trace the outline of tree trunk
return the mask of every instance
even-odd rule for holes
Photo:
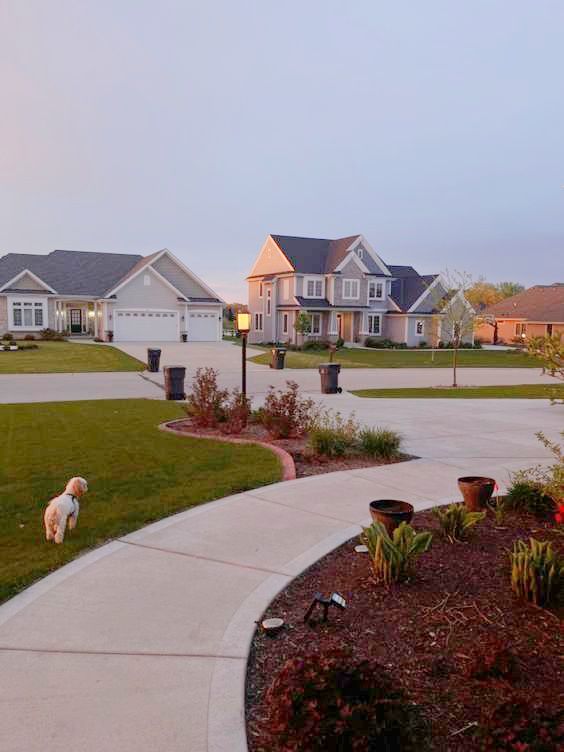
[[[453,387],[457,387],[457,355],[458,349],[456,346],[453,351]]]

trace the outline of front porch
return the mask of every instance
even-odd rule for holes
[[[383,313],[360,308],[355,310],[335,309],[328,311],[317,311],[313,309],[305,311],[310,318],[311,324],[311,332],[302,338],[307,341],[317,340],[326,341],[335,341],[340,338],[347,345],[361,344],[367,336],[381,336],[382,328]],[[294,330],[294,337],[297,343],[297,336]]]
[[[55,327],[56,331],[68,334],[75,337],[87,336],[88,337],[103,337],[102,325],[102,307],[100,303],[94,300],[74,299],[76,300],[59,300],[55,301]]]

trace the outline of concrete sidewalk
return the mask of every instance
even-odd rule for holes
[[[494,476],[502,487],[511,470],[547,459],[546,452],[533,435],[540,427],[554,438],[561,426],[561,411],[541,401],[417,401],[363,400],[342,394],[340,406],[347,413],[354,404],[362,422],[394,426],[404,434],[407,449],[423,458],[408,463],[336,473],[276,484],[226,498],[171,517],[80,557],[0,607],[0,723],[3,752],[53,752],[60,750],[97,752],[245,752],[244,685],[247,652],[257,619],[277,592],[320,556],[354,535],[367,520],[367,502],[377,497],[405,498],[421,508],[458,498],[457,476],[476,473]],[[89,515],[87,499],[81,515]]]

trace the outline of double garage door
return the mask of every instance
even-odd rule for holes
[[[124,310],[115,310],[114,317],[114,340],[119,341],[171,341],[178,342],[180,338],[179,312],[175,311],[145,310]],[[218,312],[190,311],[188,315],[188,324],[187,328],[189,341],[216,341],[218,337]]]

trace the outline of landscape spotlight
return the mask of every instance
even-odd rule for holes
[[[346,601],[340,594],[333,592],[329,597],[325,597],[322,593],[316,592],[314,598],[304,617],[304,622],[308,623],[316,607],[319,605],[323,607],[323,614],[322,621],[326,622],[328,618],[328,613],[330,606],[334,606],[343,610],[346,608]]]

